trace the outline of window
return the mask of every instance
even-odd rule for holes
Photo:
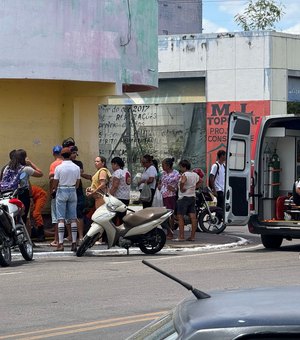
[[[238,170],[243,171],[245,168],[245,164],[246,160],[245,159],[246,145],[245,141],[232,139],[231,144],[230,142],[229,159],[229,163],[228,165],[230,170]]]

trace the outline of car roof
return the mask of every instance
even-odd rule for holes
[[[300,325],[300,286],[291,286],[287,287],[282,287],[262,288],[238,290],[227,290],[219,292],[212,292],[210,298],[197,300],[193,297],[184,300],[176,307],[174,315],[175,319],[174,322],[179,328],[184,328],[189,333],[188,329],[202,329],[242,327],[263,326]]]

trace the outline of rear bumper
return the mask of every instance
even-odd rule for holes
[[[273,221],[275,222],[260,222],[257,215],[252,215],[250,218],[248,225],[249,232],[254,234],[273,235],[277,235],[281,236],[285,238],[295,238],[300,239],[300,221],[298,222],[291,222],[284,225],[279,222]]]

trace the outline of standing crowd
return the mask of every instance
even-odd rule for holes
[[[22,190],[18,196],[25,206],[25,211],[23,219],[33,237],[41,241],[45,241],[44,223],[42,213],[49,195],[51,202],[51,219],[54,226],[54,240],[50,245],[55,247],[55,251],[64,251],[64,240],[71,241],[71,250],[76,252],[78,243],[84,238],[85,217],[91,217],[92,213],[104,203],[102,193],[109,193],[122,201],[125,205],[129,205],[130,199],[131,175],[125,167],[124,161],[118,156],[111,159],[111,173],[107,167],[106,158],[102,156],[96,156],[95,161],[96,172],[92,175],[85,173],[83,163],[76,159],[78,155],[78,148],[72,138],[67,138],[62,144],[53,147],[52,152],[54,159],[49,168],[49,194],[38,186],[31,184],[30,177],[42,177],[44,172],[27,157],[26,151],[22,149],[12,150],[9,154],[9,161],[2,169],[0,175],[0,188],[2,192],[12,190],[21,172],[26,172],[26,182],[22,184]],[[202,185],[204,172],[191,170],[191,163],[187,160],[181,160],[178,164],[178,170],[174,169],[174,158],[165,158],[162,162],[162,173],[159,170],[157,161],[149,154],[145,154],[141,159],[143,171],[136,183],[141,194],[143,208],[151,207],[155,196],[158,192],[162,200],[161,205],[175,211],[165,226],[168,239],[179,242],[186,241],[194,241],[197,227],[197,219],[195,207],[196,201],[196,190]],[[209,178],[209,184],[217,198],[218,206],[223,207],[224,202],[225,150],[219,150],[217,162],[212,166]],[[186,240],[184,233],[184,215],[189,215],[192,227],[190,235]],[[122,224],[122,220],[126,213],[117,213],[113,222],[117,225]],[[178,238],[173,238],[175,213],[178,223],[179,230]],[[82,178],[91,182],[84,193]],[[84,215],[87,205],[91,208],[88,215]],[[34,221],[34,227],[31,228],[30,215]]]

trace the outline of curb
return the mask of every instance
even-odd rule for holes
[[[248,240],[237,236],[238,241],[230,243],[224,244],[197,244],[173,245],[167,244],[158,254],[173,254],[183,252],[207,252],[213,250],[222,250],[234,248],[244,246],[250,243]],[[122,255],[127,255],[127,250],[119,247],[115,247],[110,249],[88,250],[84,256],[103,255],[101,256]],[[34,259],[45,258],[51,258],[62,257],[75,256],[75,253],[71,251],[58,252],[50,251],[34,251]],[[140,255],[145,254],[138,248],[134,247],[129,249],[129,255]],[[22,255],[19,253],[12,253],[12,259],[23,259]]]

